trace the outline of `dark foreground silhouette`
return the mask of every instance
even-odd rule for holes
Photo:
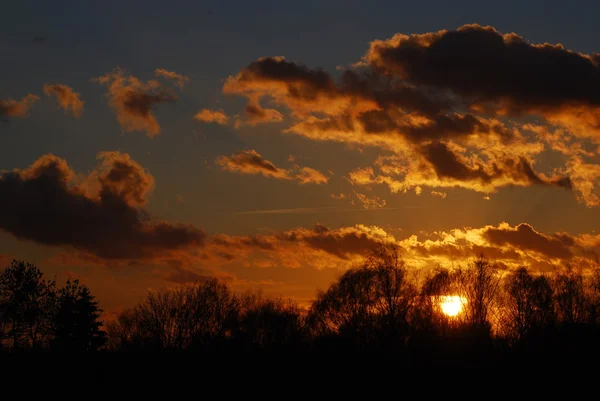
[[[298,361],[328,359],[327,355],[337,355],[336,360],[363,358],[390,359],[401,367],[436,366],[441,367],[539,363],[569,360],[591,360],[600,355],[600,268],[585,272],[570,268],[548,274],[534,274],[524,268],[503,270],[482,256],[467,266],[451,270],[438,268],[421,275],[411,274],[394,249],[380,248],[361,265],[347,270],[325,291],[319,292],[309,309],[303,309],[291,300],[266,298],[258,292],[234,293],[225,284],[213,279],[149,293],[140,304],[119,314],[116,320],[104,323],[99,320],[102,311],[88,288],[77,281],[69,281],[59,289],[54,281],[45,281],[37,266],[14,260],[0,276],[0,343],[5,358],[25,358],[38,354],[94,353],[99,360],[109,361],[116,355],[148,354],[184,358],[201,353],[203,360],[228,355],[257,354],[272,358],[293,352]],[[441,305],[448,295],[459,301],[460,312],[455,316],[446,316]]]

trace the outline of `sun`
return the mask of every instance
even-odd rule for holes
[[[455,295],[451,295],[447,296],[439,296],[439,304],[444,314],[450,317],[454,317],[461,313],[463,306],[466,302],[466,299],[463,297]]]

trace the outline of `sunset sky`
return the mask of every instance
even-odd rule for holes
[[[13,258],[35,262],[48,277],[76,277],[89,286],[109,315],[138,301],[149,290],[218,276],[235,289],[259,288],[269,295],[291,297],[305,304],[344,270],[360,262],[376,245],[397,243],[404,261],[414,270],[463,264],[480,252],[507,268],[523,265],[545,272],[571,263],[585,268],[595,262],[600,246],[600,66],[598,2],[518,1],[491,2],[307,1],[102,1],[20,1],[3,6],[0,20],[0,262],[3,267]]]

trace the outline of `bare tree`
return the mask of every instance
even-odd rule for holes
[[[563,271],[556,271],[552,278],[552,285],[554,290],[556,311],[559,322],[564,325],[568,325],[587,322],[587,306],[588,302],[585,292],[584,276],[581,270],[577,270],[570,266]]]
[[[533,336],[539,336],[554,323],[555,317],[553,303],[553,291],[549,280],[543,275],[533,276],[526,267],[521,267],[512,272],[507,278],[504,287],[505,296],[502,303],[504,312],[503,327],[504,334],[513,342],[521,343]]]
[[[280,298],[272,299],[263,297],[261,292],[250,291],[240,296],[240,312],[239,325],[234,337],[244,346],[262,349],[267,349],[287,347],[299,347],[307,339],[306,313],[292,300]]]
[[[434,336],[443,336],[458,323],[458,319],[454,317],[450,317],[443,313],[441,306],[444,301],[446,296],[457,296],[458,292],[456,281],[456,275],[448,269],[439,266],[428,273],[420,289],[419,304],[415,310],[416,315],[412,320],[413,327],[418,332],[417,336],[429,337]]]
[[[596,325],[600,323],[598,320],[600,319],[599,313],[600,309],[600,264],[596,263],[596,264],[592,270],[590,276],[588,288],[589,296],[588,296],[590,304],[589,305],[589,323]]]
[[[408,334],[408,321],[411,311],[415,304],[416,290],[407,278],[406,269],[395,248],[382,248],[376,251],[361,265],[346,272],[324,292],[318,293],[316,301],[312,305],[309,316],[314,329],[318,335],[339,335],[364,345],[380,340],[387,341],[391,339],[401,342],[405,341]]]
[[[132,342],[137,346],[180,350],[213,346],[229,337],[238,317],[239,301],[224,284],[213,278],[204,282],[191,285],[184,285],[174,289],[162,289],[158,291],[149,293],[145,300],[133,309],[122,314],[117,321],[109,325],[109,338],[113,346],[128,347],[127,342]]]
[[[460,268],[455,273],[455,278],[459,295],[464,297],[466,300],[464,307],[463,320],[466,324],[478,330],[482,330],[486,331],[491,330],[492,325],[491,319],[492,306],[496,300],[501,280],[498,267],[487,259],[482,254],[467,268]]]

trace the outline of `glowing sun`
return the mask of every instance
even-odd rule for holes
[[[450,296],[441,296],[439,300],[440,306],[444,314],[451,317],[454,317],[461,313],[463,306],[466,302],[466,299],[463,297],[455,295]]]

